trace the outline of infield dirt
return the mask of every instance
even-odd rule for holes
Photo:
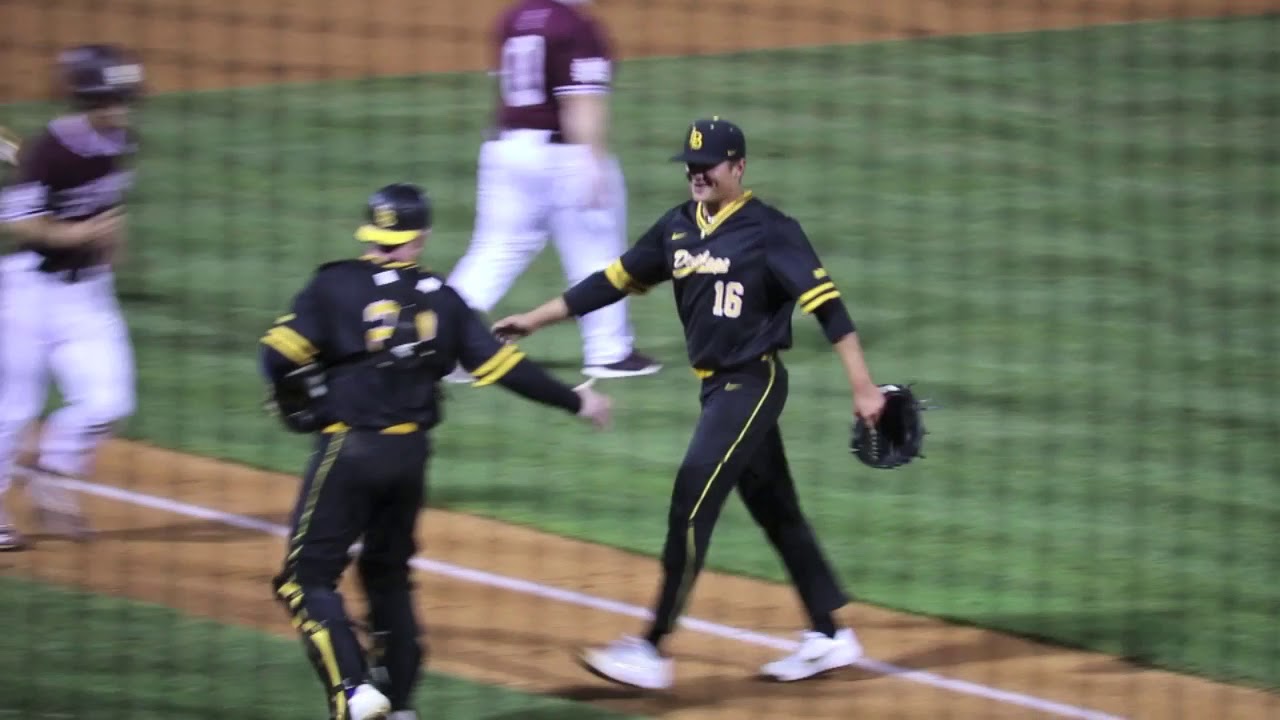
[[[484,34],[499,5],[495,0],[453,0],[444,8],[398,0],[373,4],[276,0],[134,0],[126,13],[110,13],[91,0],[6,0],[0,40],[8,66],[0,90],[9,100],[46,95],[52,49],[71,42],[105,38],[129,43],[144,55],[153,92],[358,76],[484,69]],[[584,673],[570,659],[574,648],[642,628],[634,619],[431,574],[419,574],[419,609],[429,631],[433,669],[534,692],[559,695],[638,714],[678,718],[1023,718],[1044,715],[1023,707],[857,670],[795,687],[759,683],[752,674],[776,653],[750,644],[682,630],[670,647],[677,660],[677,688],[665,695],[647,696],[616,689]],[[1277,0],[1101,0],[1049,3],[1038,0],[898,0],[750,0],[638,2],[614,0],[599,7],[624,57],[676,55],[939,35],[1057,28],[1161,18],[1261,13],[1280,9]],[[271,598],[269,581],[280,560],[281,539],[117,501],[91,498],[86,502],[102,536],[87,546],[44,540],[31,552],[0,556],[0,571],[168,605],[198,615],[291,636],[288,619]],[[1275,695],[1137,667],[1105,656],[1076,652],[856,604],[843,614],[858,629],[871,657],[885,662],[1116,715],[1140,718],[1264,718],[1280,713]],[[475,517],[430,510],[422,518],[420,543],[427,558],[647,607],[657,583],[657,561]],[[284,524],[296,489],[297,479],[116,440],[104,452],[95,482]],[[803,617],[787,587],[708,572],[697,587],[690,612],[694,617],[784,636],[803,626]],[[362,611],[358,592],[346,585],[354,611]],[[25,520],[23,500],[16,492],[14,512]]]

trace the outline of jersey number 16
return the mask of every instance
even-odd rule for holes
[[[713,309],[713,316],[735,318],[740,316],[742,309],[742,297],[744,290],[742,283],[734,281],[715,281],[715,299]]]

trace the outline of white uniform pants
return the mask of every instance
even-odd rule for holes
[[[587,207],[590,153],[586,147],[548,142],[545,131],[518,130],[501,133],[500,138],[483,143],[479,154],[475,227],[471,246],[447,280],[473,309],[489,313],[544,247],[549,234],[553,239],[569,286],[604,268],[626,250],[626,187],[619,163],[611,157],[609,168],[610,202],[606,208]],[[625,300],[589,314],[578,320],[583,342],[584,365],[605,365],[625,359],[632,351],[633,339]]]
[[[38,418],[47,400],[49,374],[55,379],[65,404],[48,418],[40,438],[38,464],[44,470],[67,476],[82,476],[89,472],[97,446],[109,436],[112,424],[132,414],[135,403],[133,355],[124,319],[115,296],[113,276],[107,267],[95,268],[93,276],[71,283],[37,269],[41,259],[36,253],[22,252],[0,258],[0,499],[8,488],[24,429]]]

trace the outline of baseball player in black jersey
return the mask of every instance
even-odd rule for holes
[[[293,301],[290,312],[277,320],[262,338],[262,367],[271,387],[271,403],[290,431],[317,434],[316,445],[293,513],[286,560],[272,584],[277,598],[288,610],[327,692],[333,720],[416,719],[410,704],[423,656],[410,594],[409,561],[416,548],[414,530],[424,495],[424,474],[430,451],[429,432],[440,420],[438,380],[460,364],[474,376],[476,385],[499,384],[532,400],[573,413],[603,428],[609,417],[609,401],[586,386],[571,388],[555,380],[513,345],[501,343],[441,278],[415,264],[431,228],[431,208],[424,194],[412,185],[396,184],[382,188],[369,199],[367,223],[355,235],[369,247],[363,256],[322,265]],[[356,563],[369,608],[368,628],[377,641],[372,661],[352,629],[336,586],[350,559],[349,550],[360,537],[364,542]]]
[[[784,563],[812,622],[797,653],[763,667],[764,675],[780,681],[799,680],[854,663],[863,651],[852,629],[837,627],[832,613],[848,602],[800,507],[778,424],[788,392],[788,374],[778,354],[792,345],[791,317],[796,307],[816,317],[844,365],[852,391],[853,413],[874,422],[882,410],[885,399],[868,372],[855,330],[838,289],[797,222],[742,188],[747,146],[742,131],[729,121],[713,118],[692,123],[682,152],[673,159],[685,164],[693,199],[668,211],[617,261],[537,309],[498,321],[493,331],[505,338],[522,337],[552,323],[576,317],[670,279],[694,372],[702,378],[701,415],[674,483],[662,560],[664,576],[652,623],[645,638],[625,638],[606,647],[585,651],[580,659],[589,670],[618,683],[659,690],[672,684],[672,662],[660,652],[661,641],[673,631],[704,562],[716,521],[727,498],[735,487]]]

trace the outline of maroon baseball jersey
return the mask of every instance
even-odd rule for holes
[[[571,94],[606,93],[610,90],[614,74],[612,51],[603,28],[596,20],[572,6],[553,0],[519,0],[500,17],[495,34],[496,63],[499,88],[497,123],[501,129],[534,129],[561,131],[558,98]]]
[[[133,182],[133,172],[126,165],[136,151],[135,137],[127,131],[101,132],[92,127],[84,116],[68,115],[54,120],[21,148],[15,180],[0,192],[0,223],[48,215],[60,220],[82,220],[99,214],[122,203]],[[65,269],[88,266],[99,261],[97,254],[83,250],[57,250],[31,246],[26,248],[42,254],[53,269]]]

